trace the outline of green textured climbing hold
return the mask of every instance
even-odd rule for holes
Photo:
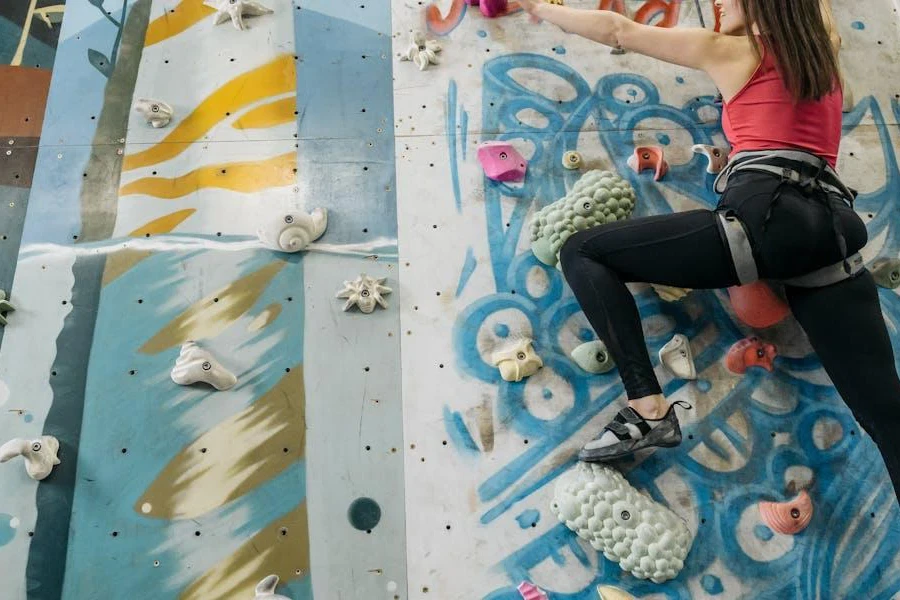
[[[605,373],[615,368],[615,363],[612,357],[608,351],[603,341],[596,340],[579,345],[571,353],[572,358],[581,368],[590,373],[595,374],[600,374]]]
[[[634,189],[627,181],[611,171],[591,170],[581,177],[566,196],[535,213],[530,228],[532,252],[542,263],[552,266],[557,266],[559,252],[566,239],[576,232],[598,225],[628,218],[632,213],[636,200]]]
[[[876,283],[881,287],[889,289],[896,289],[900,284],[900,259],[894,258],[878,258],[872,265],[870,270]]]
[[[14,311],[15,307],[8,301],[6,292],[4,290],[0,290],[0,325],[4,326],[7,325],[6,313]]]

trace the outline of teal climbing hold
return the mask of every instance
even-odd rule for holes
[[[600,374],[605,373],[611,370],[615,367],[615,363],[602,340],[596,340],[579,345],[571,353],[572,358],[581,368],[590,373],[595,374]]]

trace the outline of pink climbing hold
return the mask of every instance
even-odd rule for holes
[[[638,173],[648,169],[654,170],[654,180],[658,181],[668,172],[668,165],[664,158],[664,153],[662,148],[657,146],[638,146],[627,161],[628,166]]]
[[[504,142],[485,142],[478,147],[478,159],[484,170],[486,176],[493,180],[504,182],[511,182],[522,181],[525,177],[527,166],[527,161],[511,144]]]
[[[804,489],[797,497],[790,501],[781,503],[760,501],[758,506],[761,517],[769,528],[778,533],[789,535],[799,533],[807,527],[813,515],[813,505],[809,495]]]
[[[758,281],[750,284],[728,288],[732,306],[737,316],[746,324],[754,328],[761,329],[777,324],[790,314],[790,308],[764,281]]]
[[[505,15],[508,11],[508,0],[466,0],[466,3],[471,6],[478,6],[485,17],[492,18]]]
[[[736,342],[729,350],[726,356],[726,366],[730,372],[743,375],[749,367],[762,367],[771,372],[775,369],[773,362],[777,355],[777,349],[775,345],[763,342],[754,336]]]
[[[523,581],[518,586],[518,590],[523,600],[548,600],[547,594],[542,590],[531,582]]]

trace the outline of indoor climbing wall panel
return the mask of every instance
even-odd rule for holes
[[[695,291],[679,302],[663,302],[650,286],[634,285],[651,357],[677,332],[689,337],[700,377],[696,382],[674,379],[661,368],[656,369],[668,398],[689,401],[695,409],[679,412],[685,437],[681,445],[623,465],[628,481],[681,515],[696,539],[680,576],[662,585],[636,580],[567,529],[549,510],[555,480],[575,464],[577,452],[625,403],[617,372],[590,376],[569,357],[575,346],[596,338],[558,270],[539,263],[530,250],[530,221],[534,211],[564,196],[586,169],[613,170],[637,190],[636,216],[716,206],[705,157],[691,153],[692,144],[725,145],[714,87],[704,75],[630,54],[621,55],[516,13],[488,20],[475,5],[446,1],[427,5],[394,4],[394,56],[405,53],[414,30],[441,44],[440,63],[422,71],[404,61],[395,66],[395,118],[398,184],[399,261],[404,292],[401,307],[409,588],[410,598],[515,600],[519,582],[530,579],[555,598],[595,599],[597,583],[615,584],[641,598],[771,598],[891,597],[900,592],[900,513],[880,455],[836,394],[794,320],[756,331],[739,320],[724,291]],[[848,183],[862,192],[857,203],[871,234],[865,257],[898,256],[897,69],[898,22],[891,1],[859,4],[837,1],[835,6],[846,48],[843,59],[850,85],[859,93],[846,116],[840,168]],[[605,1],[638,21],[663,26],[714,26],[711,2]],[[786,501],[807,487],[815,505],[811,524],[797,537],[774,532],[760,519],[758,501]],[[530,161],[523,184],[487,180],[477,159],[477,145],[490,140],[508,141]],[[503,381],[491,355],[529,337],[544,367],[518,384]],[[773,373],[755,366],[740,376],[725,367],[731,345],[754,334],[778,347]],[[637,145],[661,146],[670,170],[658,183],[650,170],[636,174],[626,163]],[[892,335],[900,318],[898,295],[883,289],[881,297]],[[563,153],[580,151],[585,163],[580,172],[562,168]],[[586,8],[597,4],[568,0],[567,4]]]

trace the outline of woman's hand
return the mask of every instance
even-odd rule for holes
[[[518,0],[518,4],[521,6],[524,11],[533,17],[536,16],[535,12],[538,6],[543,3],[543,0]]]

